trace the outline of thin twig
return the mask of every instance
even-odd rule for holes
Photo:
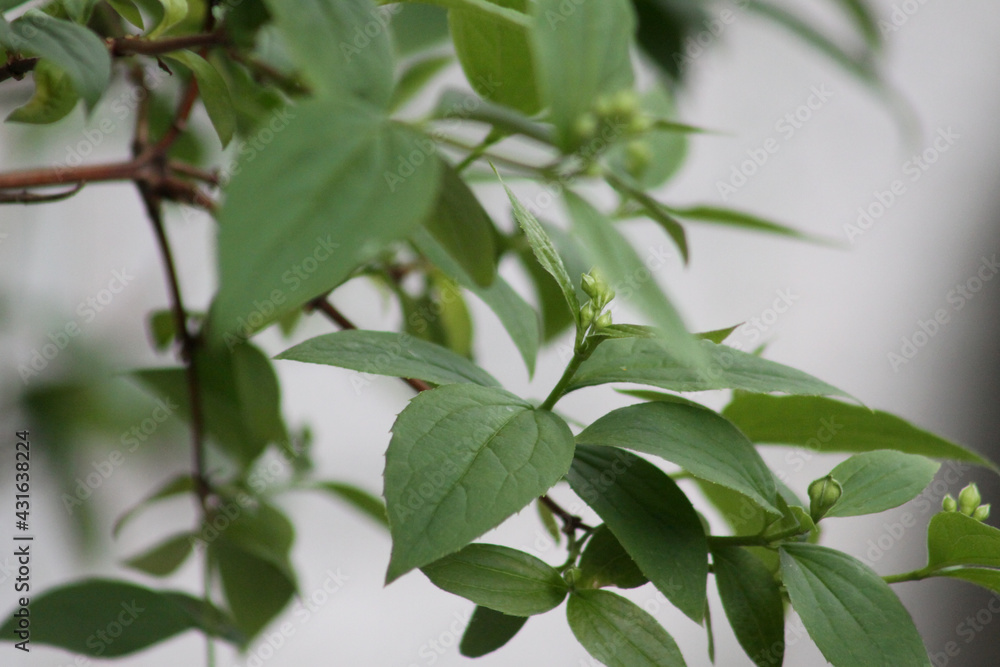
[[[563,532],[570,536],[576,529],[593,530],[593,528],[582,521],[581,517],[573,514],[564,509],[553,500],[546,495],[539,496],[539,501],[544,505],[556,516],[563,522]]]
[[[122,57],[132,55],[156,56],[186,49],[199,48],[222,45],[226,40],[225,36],[221,30],[205,33],[201,33],[156,39],[144,39],[130,36],[106,40],[110,53],[114,57]]]
[[[16,80],[20,80],[30,71],[34,69],[40,59],[36,57],[34,58],[22,58],[14,57],[1,67],[0,65],[0,82],[12,78]]]
[[[48,203],[64,200],[78,193],[84,186],[85,182],[78,182],[69,190],[62,192],[50,194],[44,194],[34,193],[27,190],[23,190],[15,192],[4,192],[0,191],[0,203],[18,203],[25,204]]]

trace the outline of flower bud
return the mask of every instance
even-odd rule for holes
[[[966,515],[971,516],[980,504],[981,500],[981,495],[975,483],[971,483],[960,491],[958,499],[958,505],[959,511]]]
[[[595,327],[599,329],[612,325],[612,316],[610,312],[604,312],[596,319],[595,323]]]
[[[981,522],[986,520],[990,515],[990,504],[984,504],[976,508],[972,514],[972,518],[976,520]]]
[[[653,126],[653,121],[647,114],[640,111],[633,116],[629,121],[627,131],[632,134],[642,134],[650,130]]]
[[[599,118],[606,118],[613,113],[612,101],[609,97],[602,95],[597,98],[593,106],[593,111]]]
[[[573,588],[583,579],[583,571],[578,567],[570,567],[563,575],[564,580],[566,581],[567,585]]]
[[[597,278],[590,274],[583,274],[581,280],[581,287],[583,292],[592,299],[596,298],[600,291],[600,289]]]
[[[588,302],[581,308],[581,319],[584,326],[588,325],[594,320],[597,315],[597,312],[592,302]]]
[[[943,511],[948,512],[953,512],[957,511],[958,507],[957,501],[950,495],[952,494],[947,494],[942,500],[942,505]]]
[[[810,500],[810,515],[814,522],[818,522],[841,498],[843,491],[842,485],[829,474],[825,477],[813,481],[808,488],[808,493]]]
[[[630,118],[636,114],[639,109],[639,99],[635,92],[631,90],[625,89],[614,94],[610,102],[610,115]]]
[[[625,149],[625,167],[628,173],[634,177],[638,178],[643,174],[651,162],[653,157],[652,151],[649,145],[644,141],[635,140],[628,143]]]
[[[577,118],[573,126],[573,132],[580,141],[589,139],[596,134],[598,127],[598,121],[594,114],[590,113],[585,113]]]

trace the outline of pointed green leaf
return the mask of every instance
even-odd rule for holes
[[[907,454],[890,450],[876,450],[855,455],[835,467],[829,474],[844,488],[841,498],[824,516],[829,517],[845,517],[877,513],[899,506],[920,494],[933,479],[940,465],[922,456]]]
[[[728,620],[738,640],[746,653],[758,667],[775,667],[782,665],[784,653],[784,607],[778,583],[766,565],[747,550],[736,547],[712,549],[713,568],[721,600]]]
[[[162,13],[158,14],[153,29],[148,33],[148,37],[154,38],[163,34],[171,28],[183,21],[189,12],[188,0],[157,0],[158,4],[162,7]],[[152,2],[143,2],[142,5],[149,6]]]
[[[762,232],[766,232],[788,237],[825,244],[832,242],[806,234],[795,229],[757,216],[730,209],[703,205],[684,208],[666,207],[669,212],[678,217],[699,222],[710,223],[731,226]]]
[[[886,583],[866,565],[846,554],[829,548],[806,544],[786,544],[781,547],[781,575],[793,607],[826,659],[836,667],[855,667],[859,665],[904,665],[916,667],[931,667],[927,652],[908,612]]]
[[[928,530],[928,543],[929,567],[938,568],[966,565],[970,565],[1000,568],[1000,530],[958,512],[943,512],[932,517]]]
[[[281,353],[276,358],[352,369],[363,373],[425,380],[434,384],[473,383],[488,386],[499,386],[498,381],[474,363],[441,346],[418,339],[408,335],[391,332],[359,330],[345,330],[312,338]]]
[[[37,124],[54,123],[67,115],[74,109],[79,98],[68,75],[51,62],[43,59],[37,63],[32,73],[35,86],[34,93],[29,101],[9,114],[6,120],[10,121]]]
[[[680,466],[693,475],[740,492],[771,513],[780,514],[774,505],[777,493],[772,473],[749,440],[725,419],[709,409],[672,402],[657,401],[624,407],[610,412],[593,423],[576,437],[579,444],[624,448],[655,455]]]
[[[353,485],[337,482],[317,482],[313,488],[322,490],[340,499],[345,501],[383,526],[388,527],[388,521],[384,502],[379,498]]]
[[[678,312],[653,277],[652,272],[609,219],[572,191],[566,190],[564,195],[575,233],[580,237],[594,264],[602,270],[608,283],[616,292],[616,303],[632,301],[635,308],[646,315],[656,325],[663,340],[674,350],[676,358],[695,365],[706,358],[697,341],[687,330]]]
[[[427,229],[451,256],[480,287],[488,287],[496,276],[496,251],[494,245],[495,230],[491,219],[475,195],[456,171],[442,160],[441,167],[441,184],[436,207],[424,223]]]
[[[496,315],[516,346],[528,369],[529,376],[533,374],[540,338],[538,315],[532,307],[501,277],[497,276],[488,288],[481,288],[440,245],[425,229],[418,229],[412,238],[419,250],[436,266],[482,300]]]
[[[568,591],[568,586],[557,570],[535,557],[520,551],[506,547],[486,544],[471,544],[461,550],[421,568],[424,574],[439,588],[468,599],[479,605],[507,614],[518,616],[528,616],[547,612],[562,603]]]
[[[652,464],[630,453],[614,448],[579,445],[567,478],[574,491],[598,514],[645,575],[673,604],[699,624],[704,616],[708,567],[708,547],[702,523],[687,497],[672,479]]]
[[[193,550],[193,538],[189,533],[184,533],[173,536],[145,552],[129,559],[123,563],[127,566],[155,576],[163,577],[173,573],[186,560]]]
[[[596,588],[611,586],[625,589],[638,587],[648,583],[649,579],[645,576],[625,549],[606,525],[601,525],[596,529],[584,548],[579,563],[582,573],[577,588]]]
[[[532,35],[538,85],[544,104],[549,107],[550,118],[556,128],[559,146],[564,150],[572,150],[578,141],[574,128],[578,117],[590,111],[597,98],[631,87],[633,76],[629,51],[636,25],[634,13],[629,0],[612,0],[567,4],[562,0],[539,0],[535,9],[535,25]]]
[[[357,265],[374,257],[390,242],[408,236],[430,210],[437,196],[438,160],[433,158],[433,142],[410,128],[386,121],[376,109],[358,102],[321,100],[308,102],[287,112],[293,121],[278,132],[262,158],[241,163],[220,213],[219,256],[220,286],[209,321],[211,339],[233,345],[275,319],[340,284]]]
[[[500,648],[512,639],[515,635],[527,621],[529,617],[523,616],[512,616],[481,606],[477,606],[462,637],[459,647],[461,655],[472,658],[483,656]]]
[[[394,62],[388,27],[390,15],[389,10],[377,7],[371,0],[302,0],[292,3],[276,0],[266,0],[266,4],[292,58],[301,70],[313,91],[333,99],[346,101],[350,98],[365,100],[382,109],[386,108],[392,96]],[[336,143],[319,143],[334,147]]]
[[[963,580],[972,583],[988,590],[1000,593],[1000,570],[994,569],[964,567],[945,571],[934,574],[937,576],[941,576]]]
[[[131,0],[107,0],[109,5],[123,18],[133,25],[141,30],[145,27],[142,15],[135,3]]]
[[[212,65],[202,57],[191,51],[182,50],[163,55],[165,58],[179,63],[191,71],[198,85],[199,94],[223,147],[227,146],[236,129],[236,120],[233,101],[225,81]]]
[[[640,206],[643,213],[649,218],[661,226],[677,247],[685,264],[689,262],[689,249],[685,230],[682,224],[674,218],[666,207],[639,188],[613,174],[607,174],[605,177],[608,183],[623,196],[633,200]]]
[[[135,653],[190,629],[195,629],[240,645],[245,641],[225,614],[204,601],[176,592],[161,592],[127,582],[102,579],[89,579],[32,595],[30,600],[31,642],[60,648],[91,657],[111,658]],[[17,641],[18,618],[8,613],[7,620],[0,632],[6,641]],[[114,628],[118,628],[120,635],[112,636]]]
[[[610,667],[683,667],[685,662],[674,640],[651,615],[634,603],[614,593],[600,590],[580,590],[571,594],[567,609],[567,616],[570,627],[577,639],[592,656]]]
[[[467,79],[475,91],[486,99],[514,108],[532,116],[539,111],[541,106],[536,88],[534,64],[529,41],[530,32],[527,26],[499,21],[491,14],[471,5],[463,8],[456,7],[449,12],[449,24],[456,52]],[[485,0],[489,3],[524,14],[529,8],[527,0]]]
[[[227,603],[238,627],[248,637],[254,637],[285,608],[295,593],[295,585],[285,570],[266,559],[243,549],[223,537],[209,545],[209,553],[218,570]]]
[[[888,449],[935,458],[959,460],[999,470],[994,464],[976,453],[921,429],[894,415],[822,397],[780,397],[737,393],[729,405],[722,411],[722,415],[731,421],[755,443],[803,445],[820,452],[860,452]]]
[[[111,59],[106,45],[94,32],[85,27],[60,19],[52,17],[37,9],[29,9],[25,14],[10,24],[8,30],[0,31],[0,45],[14,52],[47,58],[69,77],[77,94],[85,101],[88,109],[92,109],[109,84],[111,71]]]
[[[514,211],[514,216],[524,233],[538,262],[555,280],[559,286],[575,320],[578,316],[580,307],[573,281],[568,274],[561,258],[544,229],[538,221],[524,206],[509,188],[503,182],[497,172],[497,177],[503,185]]]
[[[448,37],[448,25],[447,10],[442,7],[415,3],[403,3],[397,5],[391,21],[392,39],[397,55],[407,56],[426,49],[442,42]]]
[[[568,425],[550,412],[535,410],[529,403],[501,389],[468,384],[443,386],[417,395],[397,418],[386,456],[385,494],[393,542],[392,555],[386,581],[390,582],[414,568],[421,567],[458,550],[546,492],[564,475],[572,459],[573,441]]]
[[[615,382],[645,384],[675,391],[697,391],[731,388],[754,392],[782,392],[794,394],[847,396],[844,392],[804,372],[722,345],[717,345],[706,340],[699,342],[709,359],[707,368],[700,370],[681,363],[673,355],[673,347],[660,339],[639,338],[604,341],[578,370],[568,390]]]

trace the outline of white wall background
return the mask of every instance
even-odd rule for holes
[[[996,406],[995,394],[956,402],[985,351],[995,348],[989,318],[1000,297],[1000,280],[990,282],[958,312],[945,298],[950,289],[974,276],[982,260],[1000,250],[996,231],[1000,100],[1000,59],[996,51],[1000,6],[987,0],[878,2],[879,14],[889,19],[895,4],[913,4],[919,10],[888,37],[887,75],[918,111],[921,132],[915,144],[906,144],[884,105],[827,61],[753,16],[739,15],[713,48],[697,59],[680,106],[681,118],[730,133],[694,139],[687,168],[661,195],[674,203],[723,203],[788,222],[810,232],[846,241],[843,228],[897,178],[905,181],[905,192],[847,252],[711,228],[691,226],[692,263],[686,270],[676,260],[657,276],[676,298],[694,330],[722,327],[763,314],[782,289],[798,299],[767,331],[769,358],[801,368],[853,393],[870,406],[887,409],[953,438],[971,437],[968,424]],[[142,314],[167,303],[161,266],[138,200],[127,186],[92,186],[64,204],[0,208],[0,277],[7,300],[2,344],[0,403],[7,402],[20,386],[16,366],[87,297],[105,287],[114,270],[126,268],[136,279],[72,344],[109,348],[119,369],[159,362],[148,350]],[[279,501],[300,527],[293,555],[306,599],[321,588],[330,570],[348,578],[341,590],[305,617],[290,610],[271,630],[288,621],[294,632],[267,665],[379,665],[404,667],[470,664],[457,653],[457,641],[472,606],[413,573],[387,588],[381,586],[390,546],[387,534],[354,513],[324,498],[298,494]],[[319,473],[378,491],[389,425],[412,393],[388,377],[356,393],[345,371],[280,362],[285,411],[291,424],[313,424]],[[69,549],[59,495],[36,488],[37,541],[33,577],[38,590],[86,575],[119,573],[112,559],[132,555],[163,535],[189,526],[193,515],[186,501],[154,510],[110,545],[110,554],[86,563]],[[510,644],[478,665],[592,665],[558,611],[531,620]],[[529,383],[515,350],[493,316],[476,303],[480,362],[513,389],[541,399],[562,368],[555,353],[541,357],[534,383]],[[174,215],[169,224],[189,307],[198,308],[210,299],[211,223]],[[157,458],[147,453],[125,464],[133,472],[114,476],[89,500],[101,511],[105,535],[115,515],[187,464],[182,457],[173,469],[148,465]],[[903,589],[932,653],[956,639],[963,650],[947,664],[979,666],[962,634],[916,604],[957,588],[913,583]],[[708,665],[705,633],[645,586],[632,596],[652,609],[678,641],[689,665]],[[33,148],[33,131],[7,125],[1,139],[3,170],[47,164],[64,159],[63,141],[44,154]],[[334,295],[338,306],[364,327],[389,327],[395,316],[368,287],[351,284]],[[898,513],[832,524],[824,536],[827,544],[852,543],[851,552],[861,557]],[[488,538],[562,561],[528,510]],[[203,640],[191,633],[117,665],[203,664]],[[725,203],[715,185],[770,136],[780,149]],[[905,571],[923,564],[923,529],[913,528],[874,565],[882,573]],[[942,307],[951,319],[911,361],[894,370],[887,357]],[[779,449],[766,456],[800,490],[835,464],[833,458],[790,459]],[[606,387],[573,394],[562,408],[584,419],[624,402]],[[939,129],[950,129],[958,138],[919,179],[912,182],[903,164],[928,147]],[[830,99],[787,139],[775,124],[804,103],[814,85],[831,91]],[[48,666],[79,664],[66,652],[37,647],[28,659],[4,647],[0,664]],[[750,665],[725,625],[716,599],[717,665]],[[814,646],[789,629],[788,666],[825,665]],[[196,592],[200,587],[198,569],[190,562],[170,584]],[[98,148],[106,159],[123,156],[128,148],[125,133]],[[655,227],[639,225],[633,238],[639,246],[663,242]],[[67,145],[81,138],[82,115],[63,125]],[[955,623],[982,607],[982,596],[960,603]],[[269,332],[260,342],[274,354],[288,345]],[[9,579],[0,585],[0,608],[14,605]],[[841,19],[814,0],[806,6],[835,24]],[[218,665],[249,664],[220,647]],[[302,330],[301,337],[326,332],[330,327],[319,319]],[[17,415],[3,410],[5,433],[17,426]],[[496,217],[507,219],[504,205],[494,198]],[[570,491],[559,489],[553,496],[571,503]],[[260,643],[253,655],[269,655]],[[721,395],[705,399],[721,406]]]

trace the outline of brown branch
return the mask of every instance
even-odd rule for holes
[[[4,65],[0,67],[0,82],[12,78],[16,80],[20,80],[37,65],[39,58],[25,58],[13,57]]]
[[[19,203],[24,204],[49,203],[64,200],[78,193],[84,186],[83,181],[75,184],[72,188],[66,191],[52,194],[44,194],[34,193],[27,190],[22,190],[14,192],[6,192],[0,191],[0,203]]]
[[[327,299],[325,294],[309,302],[306,306],[307,311],[312,311],[319,310],[343,330],[353,330],[359,328],[348,319],[332,304]],[[399,378],[418,393],[432,389],[430,385],[424,381],[418,379],[406,378]]]
[[[146,39],[130,36],[108,39],[106,41],[110,54],[114,57],[123,57],[133,55],[155,56],[186,49],[201,48],[222,45],[226,43],[226,37],[222,31],[214,31],[210,32],[157,39]]]
[[[562,532],[568,535],[572,535],[577,529],[592,530],[594,529],[582,521],[581,517],[574,515],[563,508],[546,495],[539,496],[539,501],[548,508],[551,512],[561,520],[563,524]]]
[[[169,170],[188,177],[205,182],[216,187],[220,184],[219,176],[216,172],[203,170],[183,162],[172,160],[168,160],[167,167]]]

